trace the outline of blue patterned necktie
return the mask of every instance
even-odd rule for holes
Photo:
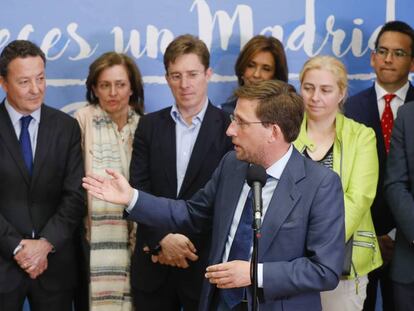
[[[250,190],[244,206],[240,220],[229,252],[228,261],[238,260],[242,260],[247,261],[250,259],[250,251],[252,246],[253,240],[253,230],[252,226],[253,222],[252,192],[251,190]],[[231,309],[238,305],[243,300],[245,292],[245,288],[234,288],[230,289],[225,289],[221,290],[222,297],[230,308]]]
[[[28,127],[32,119],[32,116],[28,115],[28,116],[21,117],[20,122],[21,120],[21,130],[19,140],[24,160],[25,163],[30,175],[32,174],[33,165],[33,161],[32,150],[29,132]]]

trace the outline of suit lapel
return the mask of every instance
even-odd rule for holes
[[[0,106],[0,138],[3,140],[4,144],[9,151],[19,170],[23,176],[25,182],[29,185],[31,179],[27,168],[25,164],[19,142],[7,111],[3,102]]]
[[[217,241],[217,247],[214,248],[216,251],[212,257],[215,262],[221,262],[227,239],[234,215],[245,180],[248,164],[239,160],[237,166],[234,172],[229,172],[229,174],[225,176],[226,184],[229,188],[225,191],[226,199],[223,205],[216,207],[215,212],[218,216],[215,216],[217,223],[214,228],[216,231],[212,239]]]
[[[386,154],[385,145],[382,132],[381,121],[379,113],[377,95],[375,90],[375,86],[372,86],[368,93],[366,98],[363,102],[365,107],[362,111],[366,111],[366,113],[371,119],[371,123],[375,132],[377,133],[377,143],[378,153],[380,156],[380,162],[383,157],[385,158]]]
[[[270,202],[263,221],[259,251],[259,259],[263,256],[274,240],[284,222],[289,215],[301,196],[301,194],[296,185],[299,180],[305,177],[304,160],[302,156],[294,149],[292,154],[283,172],[276,188]]]
[[[381,130],[381,123],[379,113],[377,97],[374,85],[370,90],[365,101],[363,101],[364,105],[365,106],[363,111],[366,111],[367,115],[371,116],[372,123],[374,126],[374,128]]]
[[[37,138],[36,149],[34,160],[32,180],[33,184],[35,182],[41,171],[42,166],[46,163],[46,159],[50,146],[52,139],[52,135],[56,133],[54,129],[54,119],[52,118],[52,114],[48,107],[43,104],[41,110],[40,122],[39,125]]]
[[[161,153],[160,157],[162,160],[162,165],[165,170],[165,174],[169,184],[171,185],[170,189],[174,189],[174,197],[176,194],[177,185],[176,158],[176,139],[175,124],[170,115],[170,109],[166,109],[161,116],[161,121],[159,125],[159,130],[158,130],[160,142],[160,147]]]
[[[405,102],[406,103],[410,101],[414,101],[414,88],[411,84],[410,82],[409,85],[409,89],[408,89],[406,97]]]
[[[202,166],[208,151],[214,143],[217,137],[220,133],[220,128],[217,124],[218,120],[216,112],[213,109],[210,102],[209,103],[195,143],[188,165],[186,172],[180,191],[180,196],[184,193],[191,184],[193,180],[197,177],[199,171]]]

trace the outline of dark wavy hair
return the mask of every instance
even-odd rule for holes
[[[248,65],[256,54],[260,52],[270,52],[273,57],[275,65],[275,73],[273,77],[274,80],[280,80],[288,83],[288,69],[287,60],[283,45],[279,40],[273,37],[269,36],[260,35],[256,35],[249,40],[243,48],[240,53],[236,62],[235,67],[235,73],[238,79],[239,86],[245,84],[242,78],[245,71]]]
[[[44,65],[46,65],[46,58],[44,52],[35,44],[30,41],[26,40],[14,40],[7,45],[3,50],[0,55],[0,75],[5,78],[7,77],[9,63],[15,59],[18,58],[34,57],[39,56],[42,58]]]

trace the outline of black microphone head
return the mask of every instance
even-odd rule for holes
[[[254,164],[251,164],[248,168],[246,176],[246,181],[251,188],[254,182],[258,182],[260,183],[262,187],[266,184],[267,179],[267,175],[266,171],[262,166]]]

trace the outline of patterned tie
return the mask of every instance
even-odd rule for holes
[[[20,119],[21,123],[21,131],[19,139],[23,156],[26,165],[31,176],[32,173],[33,163],[32,149],[28,127],[32,119],[33,118],[29,115],[25,116]]]
[[[394,94],[388,94],[384,95],[385,106],[381,119],[381,124],[384,141],[387,154],[388,153],[390,148],[391,134],[394,121],[393,113],[390,104],[392,100],[396,95]]]
[[[250,257],[250,251],[252,246],[253,240],[253,230],[252,226],[253,222],[252,192],[251,190],[250,190],[244,206],[240,220],[229,252],[228,261],[237,260],[241,260],[248,261]],[[231,289],[225,289],[221,290],[222,297],[230,308],[231,309],[238,305],[244,298],[245,288],[233,288]]]

